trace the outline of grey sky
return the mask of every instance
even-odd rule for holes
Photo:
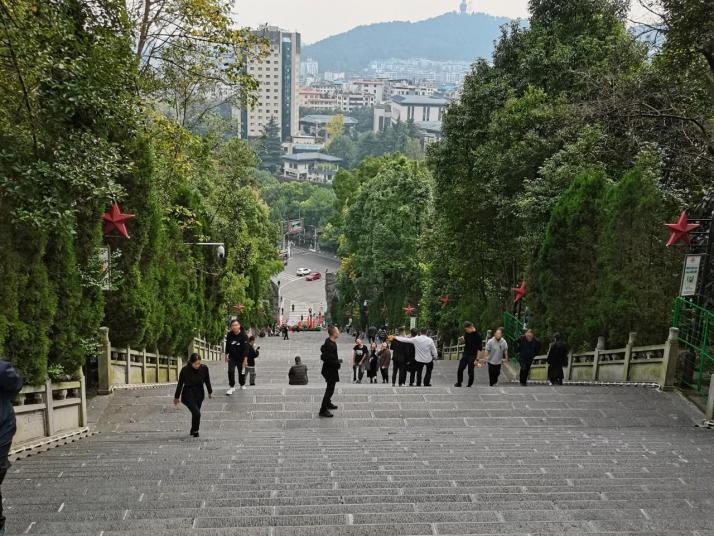
[[[243,26],[255,27],[266,22],[286,29],[300,31],[304,43],[309,44],[326,37],[346,31],[358,25],[395,20],[418,21],[448,12],[457,10],[460,0],[236,0],[237,21]],[[475,11],[514,18],[519,17],[525,18],[528,14],[527,8],[528,0],[473,0],[472,4]]]

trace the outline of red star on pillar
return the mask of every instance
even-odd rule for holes
[[[135,217],[134,214],[122,213],[118,203],[114,202],[109,212],[104,213],[102,217],[105,223],[104,230],[104,236],[108,235],[115,229],[124,237],[128,239],[129,237],[125,222]]]
[[[689,224],[686,212],[682,212],[677,223],[671,224],[664,224],[669,228],[671,233],[666,245],[668,247],[682,241],[691,246],[691,240],[689,233],[695,229],[699,228],[701,224]]]
[[[243,311],[245,307],[244,305],[239,303],[234,305],[233,308],[238,314],[241,314]]]
[[[440,301],[444,307],[448,305],[449,301],[449,296],[447,295],[445,295],[440,298]]]
[[[515,292],[515,296],[514,303],[516,303],[520,301],[524,298],[526,294],[526,290],[525,281],[522,281],[519,287],[515,287],[510,289]]]
[[[415,309],[411,304],[408,304],[407,306],[403,308],[403,312],[404,311],[406,315],[411,317]]]

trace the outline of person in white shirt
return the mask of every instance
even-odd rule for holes
[[[410,343],[414,345],[415,353],[416,385],[419,387],[422,383],[422,372],[426,366],[426,372],[424,375],[424,387],[431,387],[431,377],[434,365],[433,361],[437,356],[437,350],[432,338],[426,335],[427,331],[426,328],[422,328],[419,335],[411,338],[400,336],[394,338],[400,342]]]
[[[485,350],[488,366],[490,386],[495,385],[498,381],[500,374],[502,364],[504,360],[508,363],[508,345],[503,336],[503,328],[498,328],[495,332],[493,337],[486,344]]]

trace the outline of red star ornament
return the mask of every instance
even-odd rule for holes
[[[683,211],[680,215],[678,222],[673,224],[664,224],[669,228],[671,233],[666,245],[668,247],[682,241],[691,246],[691,239],[689,235],[690,232],[700,227],[700,224],[689,224],[686,212]]]
[[[122,213],[118,203],[114,202],[109,212],[104,213],[102,217],[105,223],[104,230],[104,236],[109,235],[115,228],[124,238],[128,239],[129,237],[125,222],[135,217],[135,214]]]
[[[444,307],[448,305],[449,301],[449,296],[447,295],[445,295],[440,298],[440,301]]]
[[[245,307],[244,305],[239,303],[234,305],[233,308],[238,314],[241,314],[243,311]]]
[[[404,311],[406,315],[411,317],[415,309],[411,304],[408,304],[407,306],[403,308],[403,312]]]
[[[519,287],[515,287],[510,289],[515,292],[515,296],[514,303],[518,303],[520,301],[524,298],[526,294],[526,290],[525,281],[522,281]]]

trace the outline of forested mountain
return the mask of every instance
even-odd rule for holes
[[[478,57],[490,58],[495,41],[499,34],[499,27],[510,19],[478,13],[467,15],[459,15],[455,13],[448,13],[437,17],[417,22],[396,21],[359,26],[347,32],[330,37],[303,48],[302,53],[303,58],[311,57],[319,61],[321,71],[354,71],[364,69],[372,60],[388,58],[413,58],[417,57],[435,60],[454,60],[471,61]]]

